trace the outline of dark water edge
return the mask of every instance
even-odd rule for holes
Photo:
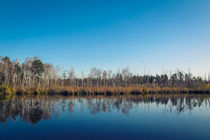
[[[7,100],[2,100],[0,103],[0,140],[21,139],[92,139],[173,139],[210,139],[210,96],[206,95],[155,95],[135,96],[131,95],[129,96],[47,96],[26,96],[22,97],[16,96]]]

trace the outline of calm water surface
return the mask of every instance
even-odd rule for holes
[[[0,140],[14,140],[18,139],[25,140],[44,140],[48,139],[52,140],[65,139],[63,140],[76,139],[105,139],[126,139],[130,140],[135,139],[196,139],[201,140],[210,139],[210,98],[205,96],[159,96],[153,97],[125,96],[120,97],[41,97],[37,98],[27,97],[18,97],[5,101],[0,101]]]

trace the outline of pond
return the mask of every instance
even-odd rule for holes
[[[47,96],[37,97],[17,97],[4,101],[0,101],[0,140],[13,140],[17,139],[26,140],[44,140],[48,139],[53,140],[64,139],[62,140],[77,139],[100,139],[104,140],[111,139],[129,140],[150,139],[200,139],[198,140],[210,139],[210,97],[203,95],[199,96],[191,95],[185,95],[177,96],[173,95],[163,96],[155,95],[157,96],[98,96],[76,97]]]

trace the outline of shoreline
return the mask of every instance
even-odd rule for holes
[[[59,87],[61,86],[50,88],[44,88],[46,89],[40,88],[31,88],[25,89],[17,88],[13,88],[6,86],[4,87],[0,87],[0,98],[12,96],[17,95],[17,96],[32,95],[38,96],[41,95],[48,95],[52,96],[56,95],[69,96],[94,96],[100,95],[109,96],[130,95],[167,95],[171,94],[173,95],[192,94],[205,95],[203,94],[210,95],[210,89],[208,88],[198,88],[190,89],[186,88],[168,87],[153,87],[149,88],[145,87]]]

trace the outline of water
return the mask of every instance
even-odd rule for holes
[[[163,96],[149,97],[131,96],[109,97],[51,97],[18,97],[5,101],[0,101],[0,140],[13,140],[17,139],[26,140],[44,140],[48,139],[53,140],[62,139],[66,140],[73,139],[105,139],[126,139],[130,140],[135,139],[175,139],[196,139],[201,140],[206,139],[210,139],[210,98],[205,96]]]

